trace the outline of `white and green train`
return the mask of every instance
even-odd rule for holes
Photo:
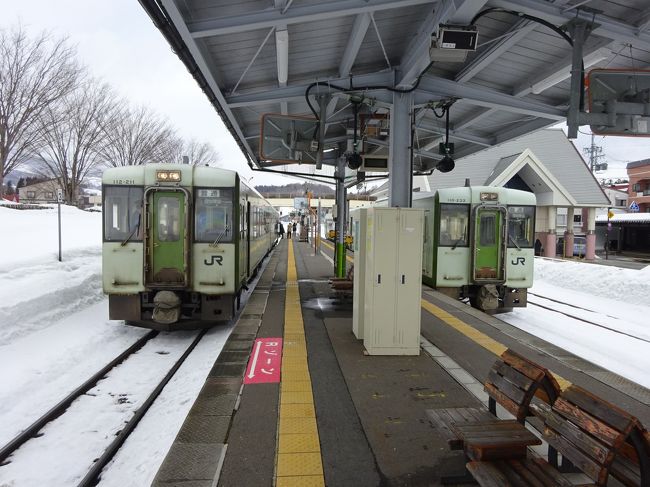
[[[499,187],[467,186],[437,190],[435,195],[414,195],[412,207],[425,209],[425,227],[423,265],[423,282],[450,296],[460,299],[468,298],[473,307],[487,311],[496,311],[527,306],[527,289],[532,286],[533,280],[536,199],[534,193]]]
[[[169,329],[193,328],[231,319],[237,309],[242,290],[257,271],[263,259],[277,241],[275,226],[280,214],[255,190],[243,183],[235,171],[182,164],[148,164],[108,169],[103,173],[103,289],[109,298],[109,318],[148,328]]]

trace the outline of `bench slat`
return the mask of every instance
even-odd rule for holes
[[[606,444],[610,446],[618,447],[623,443],[627,434],[623,434],[607,425],[589,414],[580,408],[573,405],[560,396],[553,406],[553,411],[558,413],[565,418]]]
[[[523,403],[528,389],[532,385],[532,381],[519,374],[521,378],[525,379],[526,383],[524,388],[518,384],[513,382],[507,377],[501,376],[494,368],[489,372],[487,382],[508,396],[515,402],[519,404]],[[508,374],[512,376],[516,374]]]
[[[499,376],[504,376],[507,380],[515,385],[520,389],[527,390],[536,382],[516,369],[511,367],[509,364],[500,361],[495,363],[491,370],[491,373],[495,373]],[[489,374],[488,379],[494,376],[493,374]]]
[[[609,403],[602,400],[585,390],[577,386],[571,386],[563,395],[565,400],[578,406],[594,417],[605,423],[618,431],[626,434],[635,426],[639,426],[638,421],[628,413]]]
[[[515,352],[509,349],[504,352],[501,355],[502,360],[525,375],[532,380],[536,382],[541,380],[546,371],[546,369]]]
[[[528,462],[524,461],[510,461],[506,462],[500,462],[507,464],[508,469],[505,473],[508,478],[512,478],[508,473],[508,471],[516,473],[518,477],[522,479],[522,485],[534,487],[549,487],[549,483],[544,481],[545,479],[534,474],[529,468]]]
[[[544,478],[548,485],[558,485],[562,487],[573,487],[572,483],[561,475],[560,472],[543,459],[539,458],[532,458],[526,461],[529,463],[528,468],[532,471],[538,473],[538,478]]]
[[[565,438],[570,442],[601,464],[611,461],[614,455],[612,450],[589,435],[584,433],[581,429],[572,423],[567,421],[557,413],[551,412],[546,417],[546,425]]]
[[[640,472],[638,466],[628,459],[618,455],[610,468],[610,474],[626,486],[629,487],[636,487],[642,484],[641,483]]]
[[[547,427],[544,432],[545,439],[582,471],[599,485],[604,485],[607,477],[607,469],[579,450],[574,445],[551,429]]]
[[[508,485],[508,479],[497,467],[490,462],[470,462],[466,465],[468,470],[481,486],[488,487],[502,487]]]
[[[525,417],[526,411],[522,411],[521,405],[514,402],[506,395],[500,391],[491,384],[486,382],[484,389],[487,393],[491,396],[505,409],[515,416],[519,421]]]

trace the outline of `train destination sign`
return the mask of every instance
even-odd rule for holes
[[[282,338],[263,338],[261,339],[256,339],[253,348],[244,379],[244,384],[269,383],[278,383],[280,380],[280,375],[282,351]]]

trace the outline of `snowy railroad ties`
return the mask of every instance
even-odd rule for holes
[[[539,303],[529,298],[528,303],[535,306],[563,315],[575,320],[594,326],[607,330],[611,332],[626,336],[643,342],[650,343],[650,340],[601,324],[586,319]],[[579,310],[595,313],[597,312],[586,308],[578,306],[555,299],[529,292],[529,295],[557,303],[566,306]],[[611,316],[609,317],[617,319],[616,317]]]
[[[0,468],[12,464],[12,459],[6,460],[23,445],[32,439],[41,437],[40,431],[48,424],[65,414],[66,410],[76,401],[97,385],[97,383],[106,378],[108,373],[144,347],[150,341],[160,333],[157,331],[150,331],[91,377],[31,425],[0,449]],[[163,378],[158,383],[153,390],[137,409],[126,423],[116,434],[114,439],[105,449],[103,454],[94,460],[88,471],[78,485],[83,486],[95,485],[103,469],[111,460],[132,432],[165,387],[198,344],[208,330],[200,330],[185,351],[176,361]]]

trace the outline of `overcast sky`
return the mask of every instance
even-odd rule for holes
[[[105,80],[133,103],[148,105],[167,117],[183,137],[212,143],[220,154],[222,166],[238,171],[246,181],[252,177],[251,184],[287,184],[296,180],[249,171],[242,154],[212,106],[136,0],[0,0],[1,26],[5,27],[21,23],[32,34],[45,29],[58,36],[66,36],[77,47],[80,59],[88,66],[93,74]],[[597,177],[625,177],[625,163],[650,157],[650,138],[597,136],[594,142],[602,147],[610,169]],[[580,152],[591,143],[588,127],[582,127],[580,136],[575,142]]]

